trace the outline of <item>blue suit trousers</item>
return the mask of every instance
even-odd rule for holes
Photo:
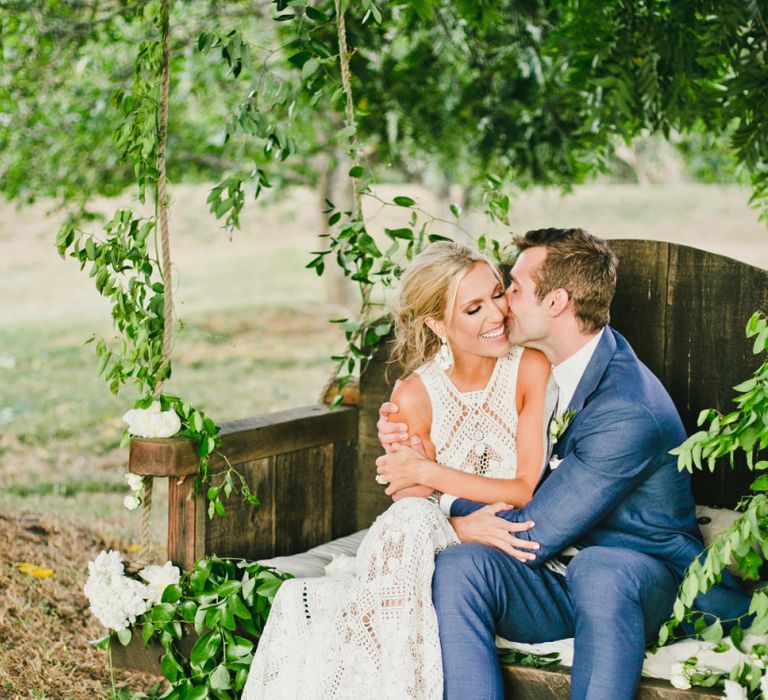
[[[632,700],[639,682],[646,646],[655,640],[660,625],[669,617],[679,583],[678,577],[661,561],[636,551],[614,547],[590,547],[581,551],[569,564],[566,577],[543,567],[531,568],[495,548],[481,544],[469,543],[448,548],[437,556],[433,585],[434,604],[437,612],[443,657],[446,700],[502,700],[504,693],[494,639],[497,634],[512,641],[539,643],[575,636],[575,652],[571,680],[571,697],[575,700]]]

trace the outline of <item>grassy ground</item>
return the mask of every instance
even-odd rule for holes
[[[74,261],[60,261],[52,245],[56,225],[40,207],[19,211],[0,208],[0,446],[0,640],[0,698],[91,698],[107,696],[110,685],[103,654],[89,649],[85,640],[99,635],[98,625],[90,618],[82,591],[86,561],[107,545],[128,550],[137,540],[138,515],[121,508],[127,452],[118,447],[122,429],[121,415],[133,404],[132,394],[113,398],[95,374],[94,347],[82,344],[93,333],[109,335],[108,311]],[[314,194],[299,191],[279,205],[251,209],[231,242],[206,213],[205,187],[175,187],[172,226],[177,315],[185,321],[174,342],[174,378],[167,389],[201,405],[219,422],[314,402],[331,366],[328,356],[342,347],[342,337],[326,321],[342,312],[324,303],[324,284],[303,267],[316,246],[319,223]],[[551,225],[579,225],[605,237],[657,238],[696,245],[768,267],[768,233],[747,207],[745,190],[677,184],[652,187],[594,185],[563,199],[558,193],[535,191],[514,200],[512,222],[515,230]],[[368,203],[373,229],[398,225],[404,211]],[[381,195],[410,194],[428,211],[438,212],[443,205],[417,188],[387,186]],[[165,537],[165,515],[161,482],[155,499],[153,537],[160,551]],[[53,577],[41,580],[21,574],[17,565],[25,561],[55,569]],[[145,691],[152,683],[145,678],[122,675],[119,682]],[[478,231],[487,228],[482,219],[469,217],[468,226]],[[101,202],[102,210],[110,212],[116,203]]]

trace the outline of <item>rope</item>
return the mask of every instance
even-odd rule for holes
[[[166,164],[166,148],[167,144],[170,64],[170,36],[169,17],[171,0],[163,0],[161,29],[163,42],[158,132],[158,156],[157,160],[158,174],[156,207],[160,230],[161,250],[161,271],[164,290],[164,319],[161,372],[169,366],[172,340],[173,313],[171,267],[168,216],[168,206]],[[151,537],[150,529],[153,483],[153,477],[145,477],[144,483],[140,529],[140,559],[144,562],[149,562],[151,555]],[[163,381],[159,381],[155,388],[155,397],[159,397],[162,391]]]
[[[337,30],[339,46],[339,56],[342,85],[346,100],[345,110],[347,126],[356,127],[353,96],[351,86],[351,75],[349,63],[350,55],[347,44],[344,12],[341,8],[341,0],[335,0],[335,6],[337,17]],[[354,205],[354,218],[359,221],[362,217],[361,195],[358,178],[352,177]],[[358,141],[356,133],[350,137],[351,153],[351,160],[355,166],[360,166]]]

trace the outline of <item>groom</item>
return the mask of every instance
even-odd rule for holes
[[[494,636],[532,643],[575,637],[571,698],[594,700],[631,700],[639,684],[646,645],[653,642],[663,621],[668,617],[685,568],[703,551],[688,474],[679,472],[670,451],[686,438],[676,407],[657,378],[640,362],[625,339],[607,325],[616,279],[616,257],[604,242],[580,229],[546,229],[531,231],[514,241],[521,252],[510,275],[508,325],[510,342],[543,351],[552,364],[558,396],[554,419],[561,429],[533,499],[522,509],[505,510],[443,495],[441,500],[462,543],[437,555],[433,587],[443,658],[446,699],[504,698]],[[699,609],[728,619],[747,612],[748,600],[731,580],[696,600]],[[398,441],[406,427],[386,419],[397,407],[385,404],[379,426],[382,443]],[[378,459],[380,473],[400,462],[426,458],[407,447]],[[504,549],[483,543],[497,538],[503,532]],[[571,545],[579,552],[570,558],[561,554]]]

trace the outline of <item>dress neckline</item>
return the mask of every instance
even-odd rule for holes
[[[486,395],[493,383],[503,359],[508,357],[509,353],[498,358],[497,359],[492,372],[486,384],[482,389],[469,391],[460,391],[449,377],[446,371],[438,367],[439,372],[444,381],[453,392],[465,402],[475,405],[482,399],[484,399]]]

